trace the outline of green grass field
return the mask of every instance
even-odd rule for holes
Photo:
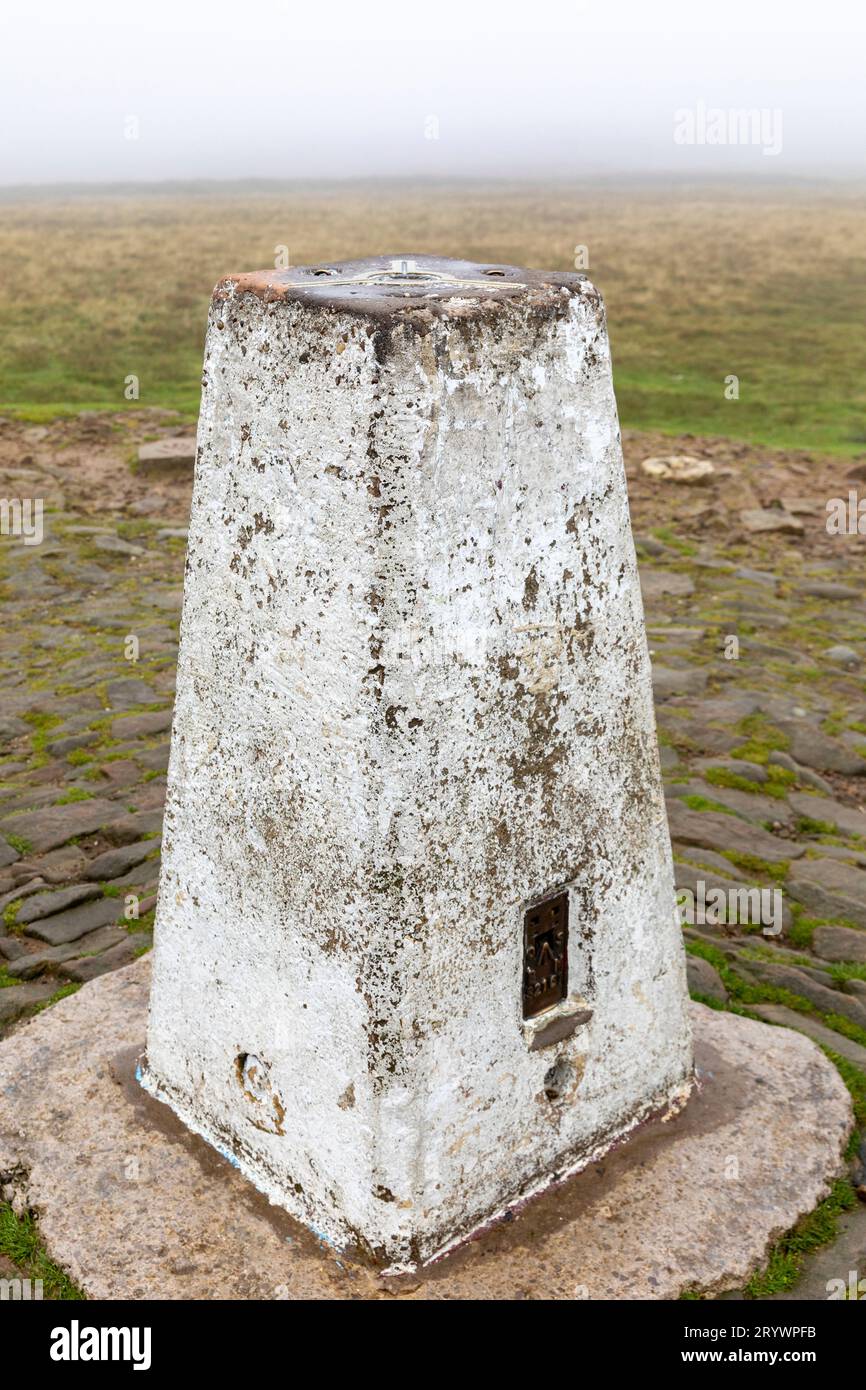
[[[590,273],[607,300],[621,418],[625,427],[722,435],[775,445],[851,455],[866,452],[866,190],[854,185],[596,184],[581,186],[367,184],[130,189],[99,193],[53,190],[0,194],[0,410],[36,419],[83,409],[124,408],[124,378],[139,377],[141,405],[174,407],[193,418],[197,410],[203,334],[209,293],[215,281],[227,273],[273,265],[277,246],[287,245],[292,263],[306,263],[387,251],[418,250],[559,269],[572,268],[577,244],[588,247]],[[739,377],[739,400],[725,399],[725,377]]]

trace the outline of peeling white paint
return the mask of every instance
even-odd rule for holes
[[[421,331],[395,310],[388,328],[342,309],[241,292],[215,301],[209,325],[172,744],[145,1082],[276,1201],[341,1245],[361,1241],[396,1268],[427,1258],[510,1203],[591,1160],[653,1110],[681,1101],[692,1071],[684,973],[654,727],[648,662],[603,317],[594,291],[574,276],[547,314],[516,298],[489,306],[452,302]],[[566,1041],[531,1052],[520,1008],[524,906],[567,885],[571,894],[570,999],[588,1001],[593,1017]],[[239,1082],[238,1058],[259,1058],[284,1115],[278,1123]],[[580,1077],[566,1100],[547,1100],[544,1076],[560,1058]],[[407,651],[406,624],[426,638]]]

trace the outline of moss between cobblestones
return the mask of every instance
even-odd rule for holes
[[[705,959],[716,968],[729,995],[735,1001],[742,1006],[759,1003],[774,1003],[783,1005],[797,1012],[813,1016],[841,1035],[866,1047],[866,1030],[841,1015],[824,1012],[815,1008],[808,1000],[785,988],[746,980],[739,975],[722,952],[705,942],[696,940],[687,940],[685,944],[687,952]]]
[[[690,794],[680,799],[689,809],[699,812],[711,811],[736,817],[737,813],[730,808],[710,798],[705,797],[699,794]]]
[[[786,788],[779,779],[769,779],[763,783],[757,783],[750,780],[725,768],[709,768],[703,774],[704,780],[711,785],[743,791],[753,794],[762,794],[781,799],[786,799]],[[793,781],[793,773],[788,775]],[[782,772],[786,769],[777,769]]]
[[[835,980],[841,983],[850,979],[866,979],[866,965],[855,963],[841,963],[824,961],[813,956],[800,955],[786,958],[786,964],[801,965],[824,970]],[[739,954],[744,958],[779,963],[779,953],[772,948],[757,945],[740,949]]]
[[[141,933],[152,929],[154,924],[155,914],[155,908],[153,908],[139,918],[123,918],[120,924],[131,934]]]
[[[13,932],[21,929],[17,921],[17,914],[23,903],[23,898],[18,898],[8,903],[3,912],[3,921],[8,931]]]
[[[744,743],[730,752],[732,757],[764,765],[772,751],[782,751],[788,748],[790,740],[764,716],[760,714],[752,714],[739,721],[735,730],[746,737]]]
[[[736,867],[759,878],[769,878],[776,882],[783,882],[787,877],[791,863],[786,860],[772,863],[754,855],[731,850],[721,850],[720,853]]]
[[[58,806],[86,800],[93,798],[93,793],[82,788],[78,787],[71,787],[68,791],[56,799],[54,804]]]
[[[654,527],[651,533],[653,537],[682,555],[690,557],[698,554],[698,547],[694,542],[682,540],[669,526]]]
[[[25,838],[12,833],[6,833],[4,837],[9,845],[21,855],[25,855],[31,852],[33,847],[31,842]]]
[[[834,824],[805,816],[799,816],[796,822],[796,831],[799,836],[816,836],[820,835],[833,836],[836,828]]]
[[[34,769],[44,765],[50,760],[46,747],[50,731],[62,722],[60,716],[29,711],[22,716],[23,720],[32,726],[30,766]]]
[[[857,1196],[851,1183],[846,1177],[835,1180],[828,1196],[810,1213],[804,1217],[772,1247],[764,1268],[751,1276],[743,1291],[747,1299],[764,1299],[794,1287],[801,1273],[806,1255],[834,1240],[839,1235],[839,1215],[857,1205]],[[789,991],[743,981],[738,977],[721,951],[702,941],[686,941],[686,951],[705,959],[717,969],[731,998],[728,1004],[694,991],[691,997],[719,1011],[730,1011],[765,1022],[749,1011],[747,1004],[766,1001],[782,1003],[803,1013],[811,1014],[845,1036],[856,1034],[855,1041],[866,1041],[866,1032],[838,1016],[823,1014]],[[846,1160],[853,1158],[859,1147],[862,1129],[866,1127],[866,1073],[828,1047],[821,1048],[837,1070],[851,1096],[856,1125],[845,1152]],[[695,1300],[705,1297],[699,1290],[689,1289],[680,1294],[680,1299]]]
[[[39,1013],[75,993],[82,987],[80,982],[71,982],[61,986],[47,999],[36,1003],[33,1007],[33,1013]]]
[[[851,1183],[846,1179],[838,1179],[832,1186],[830,1194],[810,1213],[799,1221],[772,1249],[765,1269],[753,1275],[746,1285],[744,1291],[746,1298],[761,1299],[792,1288],[800,1275],[805,1255],[831,1242],[839,1235],[839,1216],[856,1205],[857,1198]]]

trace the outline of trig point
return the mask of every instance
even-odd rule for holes
[[[208,330],[169,780],[145,1083],[272,1199],[340,1247],[359,1249],[394,1270],[424,1262],[516,1203],[597,1157],[644,1119],[682,1103],[693,1071],[686,987],[655,735],[647,654],[602,303],[585,276],[407,255],[230,277],[216,287]]]

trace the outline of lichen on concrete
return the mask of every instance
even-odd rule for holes
[[[601,299],[585,277],[452,263],[456,287],[357,283],[357,266],[232,278],[217,287],[208,330],[157,923],[147,1082],[195,1130],[231,1153],[267,1195],[332,1239],[399,1268],[427,1258],[504,1207],[589,1160],[647,1116],[683,1100],[692,1070],[685,981],[653,719],[649,668]],[[522,922],[527,903],[567,890],[572,938],[568,994],[587,1019],[554,1048],[533,1049],[521,1024]],[[277,1130],[238,1081],[238,1058],[261,1058],[282,1119]],[[544,1080],[558,1063],[577,1078],[566,1098]]]

